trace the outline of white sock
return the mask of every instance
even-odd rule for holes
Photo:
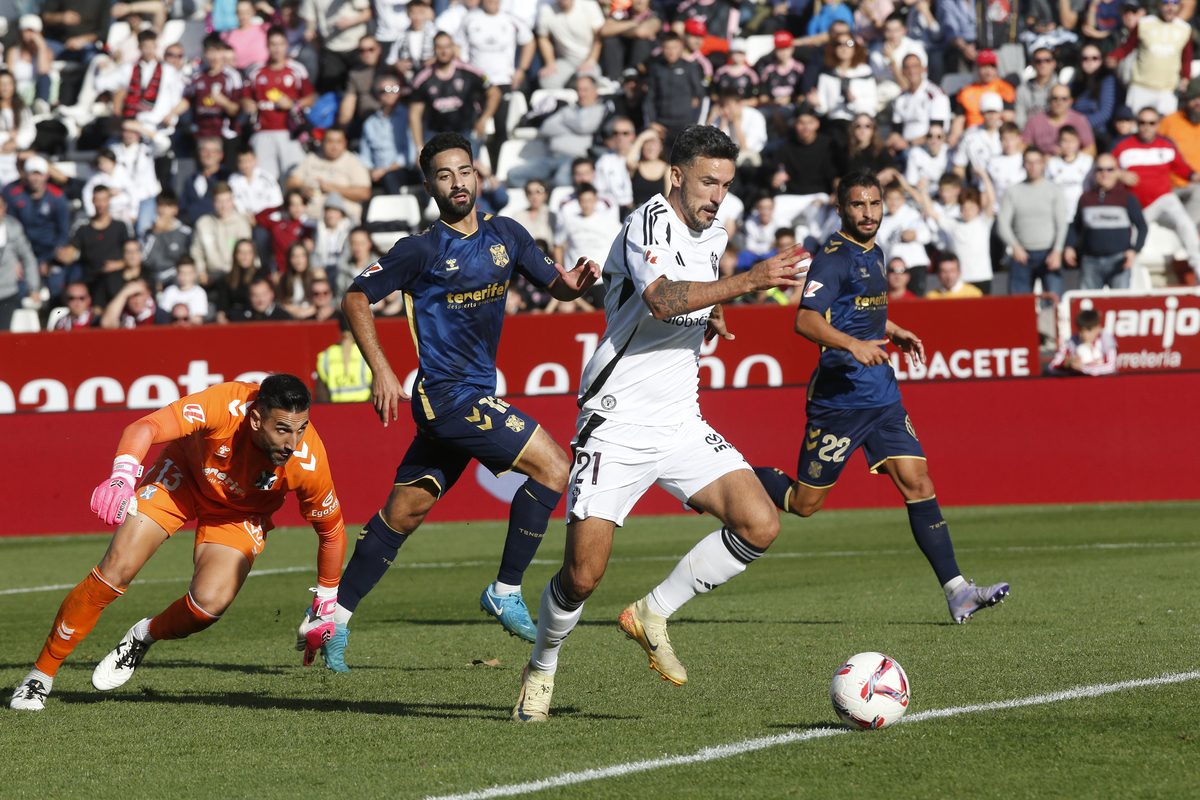
[[[520,593],[521,589],[521,584],[513,585],[501,582],[498,579],[493,585],[495,595],[503,596]]]
[[[647,603],[651,611],[668,618],[686,603],[698,594],[708,592],[744,571],[749,563],[761,555],[763,551],[751,547],[742,539],[723,528],[712,533],[699,542],[677,565],[667,579],[654,589],[647,598]]]
[[[947,599],[951,598],[953,594],[967,584],[966,580],[960,575],[942,585]]]
[[[577,624],[581,616],[583,603],[573,608],[567,608],[572,604],[563,596],[559,583],[559,578],[557,573],[544,590],[539,607],[537,635],[530,661],[531,666],[538,671],[551,675],[556,672],[559,651],[564,640]]]
[[[337,604],[335,608],[334,618],[335,624],[347,624],[354,612],[344,608],[341,604]]]
[[[149,631],[151,619],[147,618],[137,623],[134,627],[134,637],[144,644],[153,644],[156,640],[151,635]]]
[[[47,691],[51,690],[54,679],[54,677],[48,675],[35,667],[28,674],[22,682],[23,683],[31,679],[35,679],[39,680]]]

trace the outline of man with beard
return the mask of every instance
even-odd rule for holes
[[[298,643],[307,665],[333,629],[332,615],[345,546],[345,530],[324,447],[309,419],[310,393],[299,377],[276,373],[260,384],[234,382],[220,384],[176,401],[128,426],[120,440],[111,475],[92,492],[91,509],[107,524],[119,526],[103,559],[62,603],[36,665],[12,694],[11,709],[42,710],[60,665],[93,628],[105,606],[122,595],[151,555],[188,520],[197,520],[193,578],[188,592],[158,615],[137,622],[93,671],[92,686],[104,692],[127,683],[154,641],[180,639],[208,628],[222,616],[240,589],[273,526],[271,518],[292,490],[296,493],[302,515],[311,522],[320,539],[317,588],[310,622]],[[135,491],[149,447],[167,443]]]
[[[340,305],[373,374],[373,403],[385,427],[399,416],[399,401],[410,400],[417,433],[396,474],[388,501],[362,531],[345,572],[335,635],[324,651],[329,668],[347,672],[344,660],[348,621],[362,598],[379,582],[406,540],[474,458],[497,475],[513,470],[528,476],[513,500],[498,579],[483,590],[479,604],[511,634],[533,642],[535,632],[520,591],[522,576],[534,556],[565,488],[570,464],[565,453],[532,418],[497,397],[495,359],[504,318],[505,298],[514,269],[559,300],[574,300],[590,288],[600,276],[599,266],[583,258],[569,271],[541,253],[530,235],[516,221],[476,211],[477,176],[468,139],[456,133],[441,133],[431,138],[419,155],[426,189],[440,210],[440,219],[420,234],[399,241],[388,254],[361,272]],[[391,368],[377,335],[370,306],[399,289],[402,293],[419,360],[412,399]]]
[[[843,228],[831,237],[812,260],[794,330],[821,348],[819,364],[810,381],[806,411],[807,423],[795,482],[781,470],[762,467],[755,470],[778,509],[806,518],[819,511],[851,454],[862,446],[872,474],[887,473],[904,498],[913,535],[941,582],[953,621],[963,623],[977,611],[1003,601],[1009,590],[1007,582],[981,588],[963,578],[956,564],[953,547],[928,474],[925,456],[903,404],[884,345],[889,341],[912,360],[925,362],[921,339],[887,319],[888,285],[883,252],[874,244],[882,216],[881,187],[874,173],[862,170],[843,177],[836,194]]]
[[[706,337],[734,338],[725,329],[720,304],[754,291],[801,285],[797,277],[807,271],[808,254],[796,245],[740,273],[718,280],[719,261],[729,237],[717,214],[733,180],[739,147],[715,127],[694,125],[680,131],[672,151],[670,196],[657,195],[630,214],[604,265],[607,330],[581,377],[571,494],[568,501],[565,563],[542,593],[535,647],[522,676],[522,689],[511,718],[519,722],[547,720],[561,643],[579,622],[584,602],[597,586],[607,566],[615,530],[649,486],[657,484],[695,510],[714,514],[725,526],[699,542],[659,587],[620,613],[619,627],[649,653],[651,667],[676,686],[687,682],[687,672],[675,656],[666,631],[666,619],[696,595],[728,582],[764,553],[779,531],[779,520],[763,487],[739,452],[703,420],[698,404],[698,357]]]

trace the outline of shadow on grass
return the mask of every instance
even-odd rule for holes
[[[723,625],[727,624],[750,625],[843,625],[848,623],[838,620],[754,620],[677,618],[669,621],[672,626],[685,625]],[[499,624],[492,618],[482,619],[439,619],[397,618],[360,622],[360,626],[391,624],[407,624],[420,626],[449,627],[474,626],[495,626]],[[580,620],[575,627],[617,627],[617,618],[607,619]],[[938,623],[914,623],[896,623],[897,624],[940,624]]]

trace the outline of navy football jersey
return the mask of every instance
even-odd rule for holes
[[[839,231],[815,254],[805,284],[801,306],[822,313],[833,327],[839,331],[864,341],[885,339],[888,295],[883,253],[877,245],[867,249]],[[808,399],[814,406],[828,408],[870,408],[889,405],[901,400],[895,376],[890,364],[868,367],[859,364],[849,352],[823,347],[818,366],[810,381]]]
[[[539,286],[547,286],[558,276],[553,260],[543,254],[527,231],[512,219],[477,212],[479,230],[468,236],[439,220],[418,235],[400,239],[386,255],[365,269],[354,282],[374,304],[396,290],[401,290],[420,363],[413,394],[413,413],[415,421],[432,420],[462,403],[495,392],[496,376],[495,360],[505,314],[505,296],[514,267]]]

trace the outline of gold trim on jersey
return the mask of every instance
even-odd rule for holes
[[[478,226],[474,233],[468,233],[440,219],[437,221],[440,222],[448,228],[460,234],[463,239],[469,238],[479,232],[480,228]],[[483,222],[491,219],[492,215],[490,214],[484,214]]]
[[[865,252],[868,252],[876,247],[874,239],[872,239],[872,243],[869,247],[865,246],[846,235],[843,232],[839,231],[833,235],[840,237],[844,241],[856,245]]]
[[[438,500],[444,493],[444,489],[438,481],[431,474],[426,474],[412,481],[395,483],[394,486],[412,486],[424,480],[429,480],[438,488]]]
[[[420,341],[416,323],[413,299],[410,293],[402,292],[407,317],[419,363],[421,356]],[[424,391],[423,380],[416,386],[416,391],[420,398],[427,420],[433,420],[435,416],[430,402]]]
[[[797,479],[796,484],[819,490],[824,490],[831,489],[835,485],[837,481],[827,486],[818,486],[811,484],[798,480]]]
[[[872,474],[879,474],[878,467],[889,460],[910,459],[927,460],[927,458],[922,456],[908,455],[899,455],[886,457],[870,467],[868,471]]]
[[[528,439],[519,452],[509,468],[497,474],[497,477],[507,474],[513,470],[521,459],[525,451],[529,446],[536,434],[541,428],[540,423],[534,428],[533,432]]]

